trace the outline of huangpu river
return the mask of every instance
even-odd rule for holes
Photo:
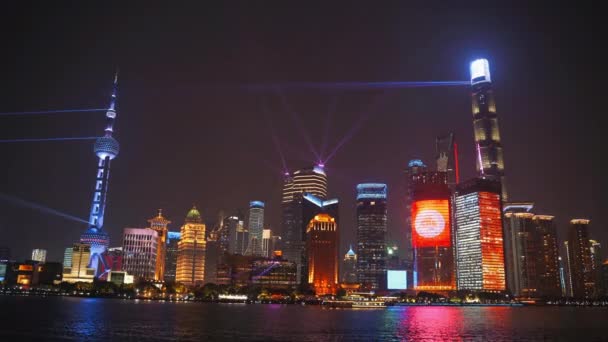
[[[388,341],[442,341],[446,340],[483,341],[538,341],[542,340],[577,341],[608,341],[608,308],[592,307],[460,307],[438,306],[397,306],[379,309],[336,309],[314,306],[271,304],[244,304],[184,303],[65,297],[20,297],[0,296],[0,341],[108,340],[209,341],[227,340],[234,341]]]

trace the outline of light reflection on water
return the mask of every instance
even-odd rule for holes
[[[128,339],[180,341],[197,340],[318,341],[423,340],[429,341],[446,340],[454,341],[571,340],[582,337],[586,340],[608,340],[603,326],[608,318],[608,308],[552,307],[452,307],[430,306],[392,307],[384,309],[331,309],[314,306],[285,305],[275,304],[264,305],[181,303],[77,298],[0,297],[0,340],[4,341],[29,339],[122,340]]]

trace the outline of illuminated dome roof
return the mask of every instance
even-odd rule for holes
[[[412,159],[414,160],[410,160],[408,164],[408,167],[426,167],[426,165],[421,161],[423,160],[417,159]]]
[[[118,155],[119,151],[119,144],[117,140],[110,136],[104,136],[97,139],[94,145],[94,151],[99,158],[104,159],[108,156],[113,159]]]
[[[356,255],[354,251],[352,250],[352,246],[350,246],[349,250],[346,254],[350,256],[354,256]]]
[[[202,222],[202,218],[200,213],[194,205],[193,207],[187,214],[186,218],[186,222],[191,223],[200,223]]]

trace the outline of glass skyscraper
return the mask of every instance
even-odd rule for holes
[[[257,256],[263,256],[262,246],[264,223],[264,202],[260,201],[251,201],[250,204],[248,225],[249,237],[249,246],[247,247],[248,255]]]
[[[356,186],[357,195],[357,277],[363,288],[373,290],[386,289],[386,246],[387,224],[387,188],[386,184],[376,183],[363,183]]]
[[[178,250],[178,243],[180,239],[181,233],[169,231],[167,234],[167,242],[165,258],[165,267],[164,280],[167,282],[175,282]]]

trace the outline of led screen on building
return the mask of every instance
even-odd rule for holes
[[[414,248],[425,247],[446,247],[450,246],[450,225],[449,202],[446,198],[441,200],[421,200],[413,202],[411,215],[412,219],[412,243]]]
[[[403,290],[407,289],[407,271],[403,270],[387,270],[387,286],[389,290]]]

